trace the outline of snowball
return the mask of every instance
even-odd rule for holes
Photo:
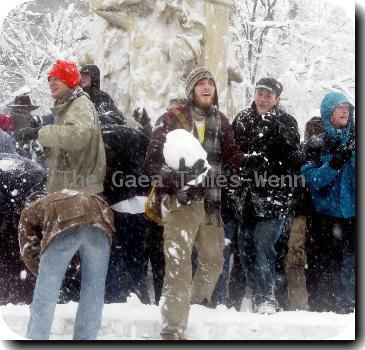
[[[20,276],[21,280],[25,280],[27,276],[27,271],[26,270],[22,270],[20,274]]]
[[[165,163],[170,167],[175,170],[179,170],[179,163],[181,158],[185,158],[185,165],[188,167],[192,167],[195,162],[200,159],[203,159],[207,168],[206,172],[198,178],[197,183],[201,182],[206,174],[210,168],[210,166],[207,160],[207,153],[200,144],[199,140],[195,138],[192,134],[183,129],[176,129],[167,134],[166,139],[163,150],[163,154],[165,159]]]

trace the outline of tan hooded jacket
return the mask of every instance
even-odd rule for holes
[[[55,116],[55,124],[44,126],[39,130],[38,141],[45,147],[49,148],[48,161],[48,167],[47,190],[50,193],[64,189],[72,189],[85,191],[94,194],[99,193],[103,191],[103,185],[106,169],[106,162],[104,145],[101,133],[99,120],[93,104],[81,88],[77,87],[72,91],[66,102],[53,106],[52,111]]]

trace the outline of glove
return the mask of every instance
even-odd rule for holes
[[[340,170],[349,159],[351,158],[352,154],[352,150],[347,147],[348,146],[342,145],[337,148],[328,164],[335,170]]]
[[[186,167],[185,162],[185,158],[181,157],[179,164],[179,170],[174,170],[167,166],[163,167],[161,173],[162,181],[163,185],[169,189],[169,191],[174,192],[181,189],[188,183],[207,170],[204,166],[205,163],[203,159],[200,159],[194,163],[192,167]]]
[[[269,128],[269,129],[273,130],[278,128],[279,123],[277,119],[277,116],[275,116],[271,114],[265,114],[262,118],[263,124]]]
[[[190,167],[186,167],[185,163],[185,159],[183,156],[180,160],[179,165],[179,171],[184,178],[184,184],[186,184],[196,179],[196,178],[207,170],[207,167],[205,167],[205,161],[202,159],[197,160],[193,165],[190,169]]]
[[[39,127],[40,125],[41,127],[41,121],[39,117],[37,115],[34,119],[34,116],[30,122],[30,127],[35,128]]]
[[[38,133],[41,128],[42,127],[31,128],[33,127],[27,127],[19,130],[17,134],[17,140],[24,141],[24,142],[37,139],[38,137]]]
[[[148,116],[147,112],[145,108],[143,108],[142,117],[141,115],[140,123],[143,127],[147,125],[147,124],[150,123],[150,119],[151,120]]]
[[[184,205],[188,204],[188,203],[190,199],[188,195],[188,193],[187,191],[179,190],[176,193],[176,197],[179,201],[180,203]]]
[[[244,168],[247,170],[253,171],[258,170],[258,169],[265,161],[264,157],[260,154],[251,154],[244,158],[244,162],[243,167]]]

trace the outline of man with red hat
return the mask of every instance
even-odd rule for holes
[[[93,194],[103,192],[103,184],[106,168],[105,151],[100,129],[100,124],[94,106],[85,92],[79,87],[80,79],[80,73],[75,63],[70,61],[58,60],[49,73],[48,78],[51,94],[55,101],[55,105],[51,109],[55,119],[54,124],[41,127],[23,129],[24,139],[38,139],[41,145],[50,149],[48,156],[48,171],[47,188],[48,192],[54,192],[65,188],[83,190]]]
[[[26,134],[32,138],[37,138],[41,145],[47,148],[48,162],[47,191],[56,196],[53,205],[58,224],[77,219],[79,224],[71,226],[65,234],[53,240],[47,250],[48,254],[41,255],[39,263],[39,272],[31,306],[27,337],[33,339],[48,339],[61,280],[65,271],[60,268],[57,256],[74,253],[70,247],[79,246],[80,257],[85,256],[81,263],[82,281],[79,305],[75,322],[74,339],[83,340],[95,339],[100,328],[104,298],[105,276],[107,271],[110,248],[106,241],[105,234],[99,224],[91,227],[85,217],[90,209],[85,200],[75,201],[75,196],[80,194],[94,198],[103,191],[103,185],[106,169],[106,156],[97,113],[87,94],[79,87],[80,73],[74,62],[58,60],[47,76],[52,96],[56,104],[51,108],[54,119],[54,124],[26,130]],[[54,218],[46,216],[41,225],[54,225]],[[65,193],[70,197],[70,202],[61,198]],[[101,214],[108,215],[102,209]],[[83,272],[92,270],[92,274]]]

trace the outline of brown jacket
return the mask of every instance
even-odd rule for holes
[[[51,243],[53,239],[70,227],[85,224],[92,224],[100,228],[107,236],[111,245],[112,239],[112,234],[115,230],[113,213],[105,201],[96,195],[92,195],[82,192],[70,190],[62,190],[48,195],[27,205],[22,211],[19,226],[19,237],[20,253],[22,258],[26,265],[33,274],[37,275],[38,267],[40,256]]]

